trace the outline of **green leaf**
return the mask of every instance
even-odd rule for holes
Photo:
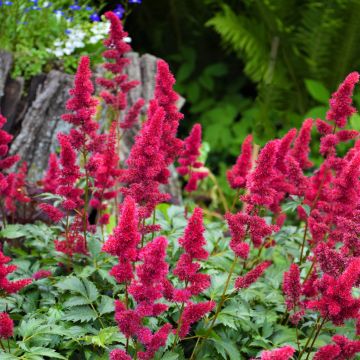
[[[74,322],[86,322],[97,319],[97,315],[95,311],[89,306],[77,306],[73,307],[68,311],[64,313],[63,319],[66,320]]]
[[[98,305],[98,310],[101,315],[103,314],[110,313],[114,311],[114,299],[111,298],[111,297],[103,295],[102,297],[101,295],[101,300],[99,306]]]
[[[63,307],[66,308],[72,307],[75,306],[85,305],[89,304],[89,300],[82,296],[74,296],[72,297],[71,297],[63,303]]]
[[[33,355],[37,355],[45,357],[45,356],[50,358],[57,359],[66,359],[65,357],[59,354],[59,353],[52,349],[41,347],[32,347],[31,349],[30,347],[29,353]]]
[[[73,276],[71,276],[55,285],[62,290],[66,290],[81,294],[83,296],[91,302],[93,302],[98,298],[99,294],[97,289],[95,285],[90,281],[86,279],[81,279],[77,277]]]
[[[23,237],[27,234],[22,225],[17,224],[13,224],[15,225],[9,224],[11,225],[7,225],[6,228],[2,229],[0,232],[0,239],[1,237],[4,238],[13,239]]]
[[[314,80],[309,79],[305,79],[305,85],[310,95],[316,100],[323,104],[327,105],[330,97],[331,95],[329,91],[321,82]]]
[[[228,339],[224,340],[221,338],[211,338],[211,339],[214,343],[215,347],[219,354],[220,354],[225,358],[223,359],[227,359],[227,357],[223,355],[225,353],[229,356],[230,360],[237,360],[241,359],[241,355],[235,344]]]
[[[163,360],[175,360],[179,359],[179,354],[169,351],[165,352],[161,358]]]

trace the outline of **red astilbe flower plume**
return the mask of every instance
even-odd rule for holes
[[[139,359],[146,360],[153,359],[155,354],[160,347],[165,346],[169,334],[172,328],[170,324],[166,324],[157,331],[153,335],[150,330],[146,328],[141,329],[138,334],[138,337],[141,343],[146,347],[146,351],[141,351],[138,353]]]
[[[319,311],[322,317],[329,319],[336,325],[343,325],[345,319],[358,318],[360,307],[360,299],[357,299],[352,296],[352,288],[358,280],[360,273],[360,259],[354,259],[348,266],[341,276],[336,278],[325,273],[322,278],[317,280],[315,284],[320,294],[317,300],[308,301],[307,307],[311,309],[315,309]]]
[[[165,260],[166,255],[167,241],[164,237],[158,237],[146,245],[141,251],[139,255],[140,264],[136,267],[136,277],[131,283],[129,287],[129,294],[131,294],[136,302],[134,310],[129,309],[120,301],[115,301],[115,318],[118,324],[120,331],[128,338],[136,336],[139,342],[144,346],[145,350],[138,353],[140,359],[152,359],[157,350],[166,344],[167,338],[172,328],[170,324],[166,324],[157,331],[153,333],[150,329],[142,325],[143,317],[158,316],[167,309],[167,305],[156,301],[162,298],[163,288],[163,284],[166,278],[168,271],[168,265]]]
[[[146,218],[150,216],[156,205],[169,199],[169,195],[161,193],[159,189],[159,185],[166,182],[168,170],[165,163],[163,150],[161,144],[162,133],[165,114],[163,109],[159,107],[156,101],[152,101],[149,108],[147,121],[143,124],[142,128],[136,138],[127,161],[127,169],[122,170],[121,181],[129,186],[121,188],[121,192],[126,196],[130,196],[134,198],[136,202],[140,207],[140,213],[142,218]]]
[[[51,275],[52,277],[52,272],[50,270],[40,269],[40,270],[33,274],[32,278],[35,280],[38,280],[50,277]]]
[[[199,294],[210,286],[210,275],[199,273],[200,264],[194,260],[206,260],[210,254],[203,248],[206,244],[206,241],[203,234],[204,234],[205,229],[203,225],[203,213],[201,208],[195,208],[194,212],[190,218],[183,237],[179,239],[179,244],[183,247],[184,252],[180,257],[173,272],[179,279],[181,281],[185,282],[185,287],[181,289],[172,288],[171,284],[167,282],[165,283],[166,291],[166,297],[170,300],[176,302],[185,302],[189,300],[191,296]]]
[[[118,113],[127,109],[127,95],[134,87],[138,86],[139,82],[128,80],[128,75],[124,73],[125,67],[130,63],[130,59],[126,57],[126,54],[131,51],[131,46],[123,40],[129,35],[124,31],[120,19],[112,12],[106,12],[105,16],[110,22],[110,30],[109,37],[103,42],[107,49],[102,56],[108,61],[102,66],[113,75],[110,77],[101,77],[96,80],[98,84],[105,88],[100,94],[106,104],[112,108]],[[137,121],[140,112],[145,103],[144,99],[138,99],[128,111],[120,125],[121,128],[125,130],[133,127]]]
[[[195,304],[191,302],[187,303],[181,318],[181,324],[179,332],[179,337],[182,339],[186,337],[190,330],[191,324],[198,322],[202,318],[208,313],[213,310],[216,304],[214,301],[208,301]]]
[[[178,173],[183,176],[188,175],[189,177],[187,185],[185,186],[185,190],[189,192],[196,191],[198,184],[198,182],[208,176],[208,171],[200,170],[199,169],[203,168],[204,164],[198,160],[200,155],[201,141],[201,124],[195,124],[192,129],[188,137],[184,141],[184,148],[182,152],[178,161],[181,166],[177,168]]]
[[[129,292],[134,298],[137,303],[136,312],[143,317],[146,316],[157,316],[167,309],[166,305],[154,302],[162,297],[163,289],[163,284],[166,278],[168,271],[168,265],[165,260],[166,255],[167,241],[164,237],[157,237],[143,248],[140,253],[139,256],[143,263],[136,267],[136,271],[137,279],[132,282],[129,288]]]
[[[17,173],[12,173],[8,178],[8,192],[7,196],[5,200],[5,208],[10,212],[16,212],[16,203],[27,203],[32,200],[27,196],[26,190],[27,162],[23,162],[20,167]]]
[[[13,321],[7,313],[3,312],[1,312],[0,315],[0,339],[8,339],[13,336],[14,332],[14,325]]]
[[[346,78],[340,85],[337,91],[333,93],[332,97],[329,102],[330,108],[326,115],[327,120],[334,123],[337,127],[342,128],[346,125],[347,118],[357,111],[352,105],[352,96],[354,88],[356,84],[359,80],[359,73],[355,72],[351,72]]]
[[[140,113],[145,104],[145,100],[141,98],[140,97],[128,111],[126,115],[125,116],[124,121],[120,123],[120,127],[125,130],[126,129],[131,129],[134,125],[138,123]]]
[[[48,166],[46,173],[42,180],[43,188],[44,192],[56,193],[56,190],[59,184],[58,185],[58,180],[59,172],[60,172],[58,160],[56,154],[52,153],[49,157]]]
[[[291,154],[297,161],[302,169],[307,169],[313,165],[309,158],[310,149],[311,133],[312,128],[313,124],[313,119],[308,118],[304,121],[297,137],[295,140],[293,149],[291,150]]]
[[[295,353],[295,349],[290,346],[286,346],[278,349],[264,351],[261,353],[260,360],[290,360],[294,353]]]
[[[94,168],[95,169],[92,173],[94,180],[95,191],[94,191],[92,200],[90,201],[90,205],[97,209],[100,212],[99,223],[104,225],[108,223],[109,214],[103,214],[107,207],[105,201],[109,201],[117,196],[117,192],[115,188],[121,171],[118,169],[119,157],[116,151],[116,124],[112,123],[105,145],[101,152],[95,153],[91,158],[89,163],[95,163]]]
[[[244,213],[240,212],[236,214],[227,213],[225,216],[227,222],[231,233],[230,248],[234,251],[235,255],[243,259],[247,259],[250,251],[250,247],[248,243],[244,242],[247,231],[248,215]]]
[[[272,181],[276,178],[277,173],[275,169],[276,159],[279,142],[274,140],[267,143],[260,153],[254,171],[248,176],[247,183],[247,188],[249,189],[250,193],[244,200],[253,205],[258,205],[267,207],[273,204],[276,200],[277,192],[271,185]]]
[[[272,264],[271,261],[264,261],[258,265],[253,269],[249,271],[246,275],[238,277],[235,282],[235,288],[238,289],[242,289],[247,288],[251,285],[258,280],[258,279],[271,264]]]
[[[350,360],[354,358],[356,354],[360,352],[360,341],[358,340],[353,341],[349,339],[344,336],[339,335],[335,335],[332,339],[335,344],[326,345],[322,347],[316,352],[314,356],[314,360]]]
[[[176,103],[179,97],[177,93],[173,89],[175,82],[175,78],[170,72],[168,64],[163,60],[158,60],[157,65],[157,73],[154,97],[166,113],[163,125],[163,132],[161,140],[161,148],[165,154],[164,158],[167,166],[173,163],[175,159],[179,156],[182,150],[182,141],[176,137],[177,131],[179,126],[179,122],[184,116],[177,109]]]
[[[120,349],[115,349],[110,352],[110,360],[131,360],[131,357],[128,355],[127,355],[125,351]]]
[[[134,199],[128,196],[126,197],[122,206],[119,223],[115,228],[112,235],[111,234],[102,248],[102,251],[106,252],[113,256],[117,256],[119,263],[113,267],[110,273],[115,278],[117,282],[121,283],[130,281],[133,277],[133,272],[131,263],[137,260],[137,247],[140,241],[141,237],[140,233],[138,231],[138,223],[139,221],[136,206]]]
[[[43,203],[38,206],[46,215],[47,215],[50,220],[56,223],[60,221],[64,218],[65,214],[60,210],[54,206],[50,204]]]
[[[60,153],[60,166],[58,181],[59,185],[56,191],[57,194],[62,196],[66,199],[62,203],[62,205],[65,210],[71,211],[77,208],[81,208],[83,205],[83,200],[80,198],[83,194],[83,190],[76,188],[75,183],[80,179],[81,175],[80,169],[77,163],[77,158],[76,153],[71,144],[69,137],[63,134],[59,134],[58,139],[61,148]]]
[[[7,156],[9,148],[9,144],[12,140],[13,136],[8,133],[4,130],[2,130],[2,128],[6,122],[6,118],[0,114],[0,174],[5,170],[6,170],[13,166],[20,159],[18,155],[8,156]],[[2,184],[4,178],[0,177],[0,190],[6,186],[2,185]]]
[[[62,115],[63,120],[76,126],[70,130],[69,138],[70,142],[75,149],[79,150],[83,153],[90,151],[99,146],[97,140],[99,140],[96,132],[98,129],[98,124],[92,119],[96,112],[96,106],[99,102],[92,96],[94,89],[91,79],[92,74],[90,68],[90,59],[84,55],[80,60],[75,77],[74,86],[69,92],[71,97],[66,104],[66,108],[72,112]]]
[[[227,179],[232,189],[245,188],[246,184],[247,176],[252,166],[252,145],[253,139],[252,135],[248,135],[245,139],[242,145],[241,153],[238,157],[235,164],[231,169],[227,171]]]
[[[8,275],[14,272],[18,268],[14,265],[5,265],[11,261],[11,258],[4,255],[0,249],[0,293],[3,292],[6,294],[16,293],[17,292],[32,282],[32,279],[24,279],[12,281],[9,281],[7,278]]]
[[[295,264],[291,264],[289,271],[285,272],[284,273],[283,287],[283,291],[285,295],[286,306],[288,311],[292,310],[299,305],[301,293],[300,272],[298,265]]]

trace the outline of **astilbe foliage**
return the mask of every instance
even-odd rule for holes
[[[200,152],[201,142],[201,132],[202,132],[200,124],[195,124],[192,129],[188,137],[184,141],[184,148],[178,160],[180,165],[177,169],[178,173],[183,176],[188,175],[188,182],[185,188],[186,191],[191,192],[196,190],[198,186],[198,182],[208,176],[208,171],[203,169],[204,165],[201,161],[197,160],[201,154]]]
[[[7,276],[15,271],[18,268],[14,265],[7,265],[11,260],[11,258],[4,255],[0,249],[0,293],[10,294],[15,293],[31,283],[33,281],[30,279],[24,279],[11,281],[7,279]]]

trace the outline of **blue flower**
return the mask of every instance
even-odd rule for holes
[[[72,5],[69,7],[69,8],[74,11],[81,10],[81,6],[80,6],[76,4]]]
[[[3,5],[10,6],[14,3],[10,1],[3,1],[5,2],[1,2],[0,5],[5,4]]]
[[[129,0],[127,1],[131,4],[141,4],[142,2],[142,0]]]
[[[114,14],[119,18],[122,18],[125,12],[125,10],[123,6],[119,4],[118,4],[114,10]]]
[[[101,20],[99,15],[96,13],[94,13],[90,15],[89,19],[94,22],[99,22]]]
[[[55,10],[53,11],[55,15],[59,16],[59,17],[64,15],[64,12],[60,10],[56,9],[58,10]]]
[[[91,11],[94,9],[90,6],[86,6],[85,9],[87,11]]]

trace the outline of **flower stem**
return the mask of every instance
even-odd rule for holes
[[[202,339],[204,341],[202,341],[199,346],[200,337],[198,340],[194,348],[191,356],[190,360],[196,359],[195,358],[196,353],[200,350],[202,345],[206,340],[210,334],[210,333],[219,314],[225,301],[226,297],[226,293],[228,289],[231,277],[234,271],[238,258],[235,254],[235,256],[229,272],[220,301],[217,307],[214,317],[213,317],[209,327],[204,336]]]

